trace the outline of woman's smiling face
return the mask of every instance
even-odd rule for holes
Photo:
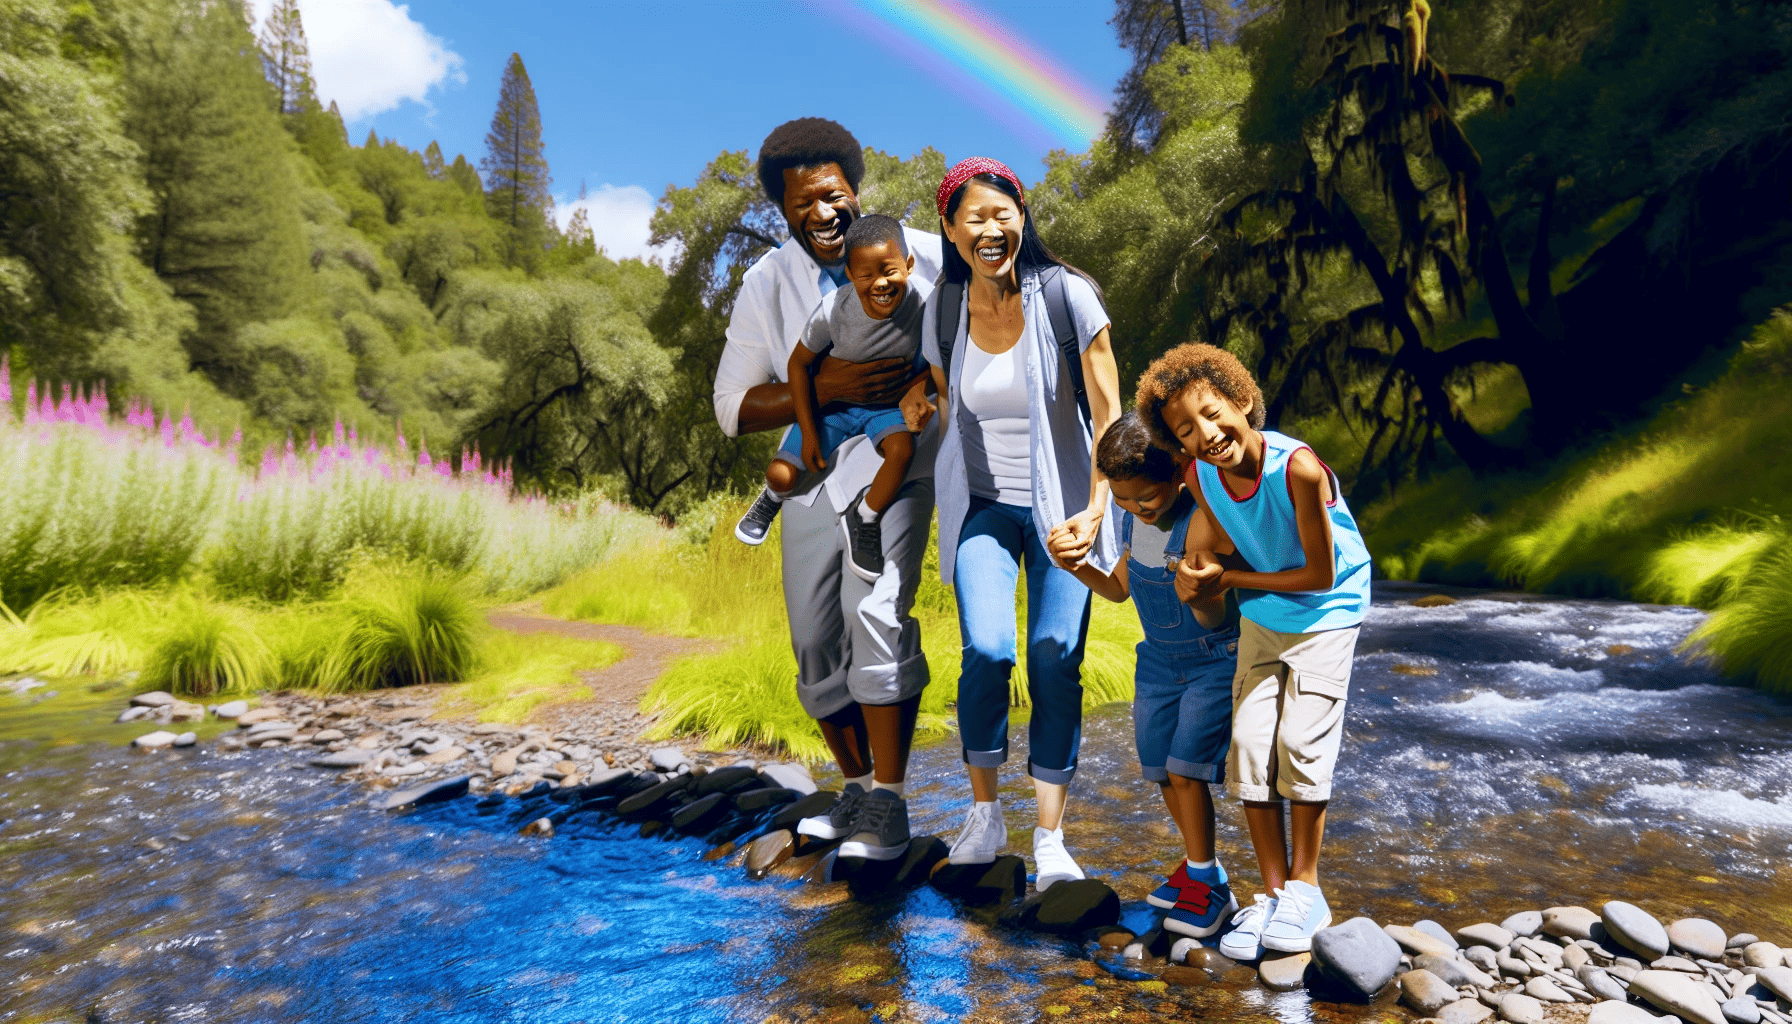
[[[961,201],[951,221],[946,224],[947,238],[957,249],[960,256],[980,276],[988,278],[1004,278],[1012,273],[1020,245],[1026,213],[1017,201],[999,189],[973,179],[966,184]]]

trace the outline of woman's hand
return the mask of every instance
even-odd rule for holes
[[[910,361],[898,358],[884,359],[866,363],[852,363],[825,355],[814,368],[813,379],[818,410],[838,401],[853,405],[890,405],[901,401],[911,379],[912,365]]]
[[[1064,553],[1061,560],[1066,568],[1081,564],[1092,548],[1098,536],[1106,511],[1098,506],[1086,509],[1055,527],[1048,536],[1057,535],[1061,530],[1066,538],[1063,543]]]

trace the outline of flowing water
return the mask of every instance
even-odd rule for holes
[[[0,1021],[539,1022],[833,1020],[1360,1020],[1383,1014],[1240,985],[1180,988],[1113,978],[1075,942],[1016,932],[927,888],[873,904],[851,901],[843,886],[774,878],[753,882],[729,861],[706,861],[699,841],[648,839],[596,816],[575,817],[553,841],[517,838],[506,815],[480,816],[469,799],[394,816],[368,808],[365,793],[276,750],[221,754],[207,747],[148,755],[109,745],[0,742]],[[1729,929],[1792,941],[1792,702],[1721,683],[1708,668],[1673,653],[1700,614],[1682,609],[1478,593],[1437,609],[1412,606],[1419,589],[1382,585],[1362,637],[1322,879],[1338,920],[1364,913],[1388,923],[1431,917],[1453,927],[1526,909],[1623,897],[1663,917],[1707,916]],[[1154,787],[1138,779],[1126,707],[1090,714],[1067,838],[1087,869],[1119,890],[1135,927],[1149,920],[1143,898],[1177,848]],[[917,832],[951,832],[966,792],[953,744],[918,750],[910,793]],[[1234,802],[1220,802],[1220,850],[1243,896],[1256,886]],[[1012,848],[1024,854],[1032,802],[1017,777],[1006,781]],[[52,707],[0,695],[0,736]],[[1017,728],[1013,765],[1024,764],[1024,729]]]

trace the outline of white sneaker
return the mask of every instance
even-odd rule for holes
[[[1261,940],[1265,949],[1284,952],[1304,952],[1310,950],[1313,936],[1317,931],[1331,925],[1332,914],[1320,888],[1298,880],[1290,880],[1276,894],[1276,907],[1265,926]]]
[[[1056,882],[1086,878],[1085,874],[1064,848],[1062,828],[1052,830],[1036,827],[1034,833],[1034,857],[1036,869],[1036,891],[1043,892]]]
[[[1219,937],[1218,948],[1223,955],[1237,961],[1255,961],[1261,959],[1263,952],[1262,938],[1264,929],[1276,909],[1276,900],[1267,894],[1259,893],[1254,896],[1254,902],[1240,910],[1232,919],[1233,928]]]
[[[999,800],[988,804],[974,803],[961,829],[951,844],[947,861],[955,865],[992,863],[1007,841],[1007,828]]]

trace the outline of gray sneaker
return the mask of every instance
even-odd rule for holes
[[[782,502],[771,495],[769,489],[763,488],[753,503],[737,524],[734,535],[745,544],[757,546],[764,542],[773,522],[781,509]]]
[[[839,856],[885,861],[902,856],[908,848],[911,840],[906,802],[892,791],[874,788],[864,799],[861,805],[856,830],[839,849]]]
[[[866,792],[856,783],[848,783],[840,796],[827,813],[803,819],[799,822],[797,830],[799,834],[829,841],[849,835],[855,831],[861,808],[867,796]]]

